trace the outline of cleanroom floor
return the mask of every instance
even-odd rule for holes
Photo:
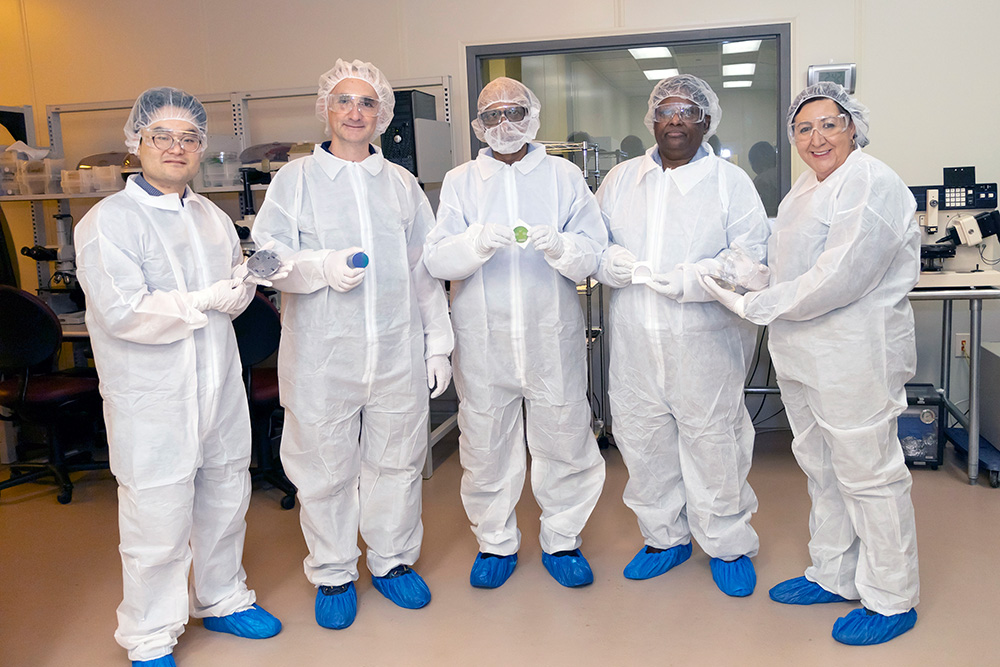
[[[209,632],[193,619],[173,653],[181,667],[236,665],[622,665],[627,664],[674,665],[944,665],[985,664],[996,660],[995,635],[1000,608],[1000,489],[990,489],[985,479],[971,488],[950,447],[940,470],[914,470],[913,496],[917,514],[922,592],[916,629],[885,645],[860,648],[840,645],[829,636],[833,622],[854,605],[783,606],[769,600],[766,590],[777,582],[801,574],[807,563],[807,485],[789,450],[787,431],[759,434],[751,480],[761,503],[753,522],[761,538],[757,592],[745,600],[725,597],[713,584],[706,555],[696,546],[690,561],[663,576],[644,582],[627,581],[620,572],[642,543],[634,517],[620,500],[627,473],[617,449],[605,450],[609,470],[605,490],[584,534],[583,550],[595,570],[595,584],[582,589],[563,589],[548,576],[540,561],[537,508],[527,487],[518,508],[523,540],[517,571],[502,588],[491,591],[470,588],[467,575],[477,549],[459,498],[461,470],[457,453],[446,457],[424,487],[425,546],[416,567],[432,588],[432,604],[418,612],[397,608],[375,591],[362,561],[357,622],[347,630],[335,631],[317,627],[313,614],[314,590],[304,577],[301,562],[306,553],[296,510],[282,511],[276,490],[255,490],[249,513],[244,565],[259,602],[282,620],[285,629],[274,639],[254,641]],[[3,491],[0,510],[0,664],[13,666],[128,665],[126,654],[113,640],[121,588],[117,535],[115,483],[108,472],[80,473],[71,505],[58,505],[55,488],[40,482]]]

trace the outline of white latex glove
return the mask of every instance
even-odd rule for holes
[[[702,275],[700,279],[703,286],[707,292],[723,305],[741,318],[745,318],[745,311],[746,297],[724,288],[717,283],[710,275]]]
[[[606,265],[605,271],[611,280],[609,286],[615,288],[623,288],[631,285],[633,269],[637,260],[633,253],[624,247],[616,244],[609,246],[603,258]]]
[[[683,292],[683,274],[681,270],[676,269],[667,274],[653,273],[650,279],[645,285],[662,295],[674,299],[679,298]]]
[[[759,291],[765,289],[769,286],[770,270],[766,265],[757,263],[756,270],[749,279],[742,284],[749,291]]]
[[[331,288],[338,292],[345,293],[357,287],[363,281],[365,274],[365,268],[350,268],[347,263],[348,258],[364,249],[359,247],[352,247],[329,253],[324,261],[323,267],[324,277]]]
[[[498,248],[510,246],[514,241],[514,234],[512,229],[495,223],[486,223],[473,240],[473,247],[477,254],[484,258],[489,258]]]
[[[436,355],[429,357],[426,361],[427,377],[428,387],[434,391],[430,394],[430,398],[436,398],[442,394],[447,388],[450,383],[452,376],[452,369],[447,355]]]
[[[565,250],[565,242],[559,232],[553,227],[546,225],[532,226],[528,233],[528,238],[533,244],[534,248],[545,253],[551,260],[558,260],[563,254]]]
[[[243,311],[253,298],[256,287],[252,282],[243,283],[237,279],[219,280],[207,288],[187,293],[192,307],[203,312],[214,310],[231,315],[236,315]]]

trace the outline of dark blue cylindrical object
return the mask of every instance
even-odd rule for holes
[[[362,251],[348,257],[347,263],[350,268],[364,268],[368,266],[369,262],[368,256]]]

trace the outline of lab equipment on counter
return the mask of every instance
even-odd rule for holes
[[[922,233],[921,258],[921,272],[970,274],[980,273],[1000,262],[1000,250],[995,237],[1000,227],[1000,214],[997,210],[997,183],[976,183],[974,167],[944,168],[943,185],[933,186],[909,186],[917,204],[916,215]]]

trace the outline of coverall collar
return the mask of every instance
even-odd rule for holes
[[[125,193],[139,203],[158,209],[180,211],[182,206],[181,197],[174,193],[166,194],[162,193],[155,195],[145,189],[136,180],[139,175],[131,175],[126,183]],[[186,186],[182,197],[187,198],[192,192],[189,186]]]
[[[501,161],[493,157],[493,150],[487,147],[480,150],[476,160],[476,165],[484,181],[489,179],[507,165]],[[540,144],[531,141],[528,145],[528,151],[525,157],[511,165],[523,174],[527,174],[540,164],[546,155],[544,147]]]
[[[329,176],[331,180],[335,179],[342,169],[353,162],[344,160],[332,154],[329,150],[330,141],[315,145],[313,155],[324,172]],[[382,154],[376,147],[369,145],[369,156],[363,161],[356,163],[373,176],[379,174],[383,168],[385,160]]]
[[[658,147],[654,144],[641,159],[642,163],[637,173],[636,182],[638,185],[650,172],[668,174],[675,183],[682,194],[686,194],[698,183],[707,176],[713,165],[713,161],[716,157],[707,143],[703,143],[689,163],[673,169],[663,170],[658,151]]]
[[[862,152],[862,148],[855,148],[848,156],[844,163],[835,170],[823,181],[818,180],[814,171],[810,170],[798,181],[793,186],[789,193],[790,196],[796,197],[809,192],[829,182],[833,182],[837,180],[837,175],[844,173],[843,170],[851,164],[859,159]]]

